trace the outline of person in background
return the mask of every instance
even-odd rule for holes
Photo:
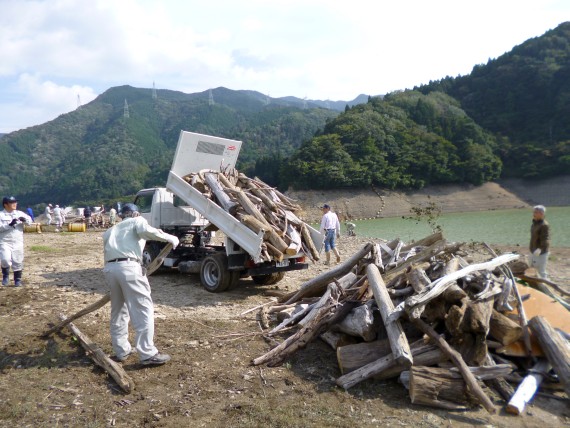
[[[88,228],[89,228],[91,224],[91,220],[92,212],[90,207],[88,206],[86,206],[84,210],[84,216],[87,229]]]
[[[17,210],[17,199],[13,196],[8,196],[3,198],[3,209],[0,213],[0,261],[2,273],[2,286],[9,285],[9,276],[10,266],[12,267],[14,280],[14,284],[17,288],[22,285],[22,278],[24,255],[24,245],[23,232],[24,224],[29,224],[32,222],[30,217],[24,212]]]
[[[548,277],[546,269],[549,254],[550,238],[550,227],[548,223],[545,219],[546,208],[542,205],[538,205],[533,208],[533,218],[530,233],[531,234],[529,247],[531,254],[530,258],[531,266],[536,267],[539,277],[545,279],[549,278]]]
[[[33,222],[35,221],[35,217],[33,211],[33,209],[28,205],[26,209],[26,212]]]
[[[103,235],[104,256],[105,264],[103,272],[107,283],[110,289],[111,309],[110,331],[116,360],[124,362],[133,351],[128,336],[128,324],[131,320],[135,334],[135,347],[142,365],[162,365],[171,359],[169,355],[159,353],[154,344],[154,311],[149,282],[141,265],[143,249],[147,240],[170,242],[175,249],[179,243],[178,237],[166,233],[149,225],[146,219],[140,216],[139,209],[135,204],[127,203],[122,208],[121,213],[122,221],[106,231]]]
[[[324,242],[326,258],[325,265],[330,265],[330,251],[332,250],[336,257],[336,262],[339,263],[341,259],[337,248],[336,247],[336,238],[340,238],[340,223],[336,213],[332,212],[328,204],[324,204],[321,208],[323,212],[320,228],[321,233],[325,234]]]
[[[63,222],[62,217],[62,209],[56,204],[54,209],[53,210],[53,215],[56,225],[56,230],[62,227]]]
[[[356,236],[355,230],[356,226],[354,223],[350,222],[346,222],[345,224],[347,231],[348,236]]]
[[[45,209],[44,213],[46,217],[46,225],[51,225],[52,221],[52,215],[53,213],[52,208],[52,204],[48,204]]]
[[[112,207],[109,212],[109,220],[110,226],[114,226],[116,223],[116,218],[117,212],[115,208],[113,207]]]

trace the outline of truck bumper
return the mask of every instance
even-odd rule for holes
[[[265,275],[277,272],[281,272],[301,270],[309,268],[307,263],[294,263],[287,266],[264,266],[255,268],[251,268],[247,270],[247,274],[252,276],[257,275]]]

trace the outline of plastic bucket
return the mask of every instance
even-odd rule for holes
[[[41,225],[38,223],[34,223],[30,224],[24,224],[24,226],[23,231],[26,233],[41,233]]]
[[[69,223],[68,226],[68,231],[71,232],[85,232],[86,230],[86,224],[84,223]]]

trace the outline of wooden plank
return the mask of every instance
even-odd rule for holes
[[[537,339],[543,351],[554,370],[558,375],[560,381],[564,386],[566,394],[570,397],[570,347],[567,341],[563,339],[559,333],[552,327],[544,317],[540,316],[535,316],[529,322],[529,326],[533,334]]]
[[[110,359],[97,344],[92,341],[88,336],[82,333],[72,322],[68,323],[68,327],[75,337],[77,338],[89,357],[112,377],[123,391],[129,393],[134,390],[134,382],[119,364]],[[65,316],[60,313],[60,318],[63,322],[65,320]]]

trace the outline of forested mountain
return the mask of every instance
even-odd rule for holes
[[[258,175],[271,184],[283,188],[320,188],[378,186],[392,188],[419,188],[429,184],[464,182],[478,184],[504,176],[543,177],[568,173],[570,166],[570,26],[568,21],[539,37],[529,40],[498,58],[476,66],[468,76],[450,77],[405,91],[399,91],[380,97],[359,96],[351,102],[310,101],[293,97],[271,98],[256,91],[235,91],[223,88],[192,94],[161,89],[155,99],[151,90],[126,86],[111,88],[89,104],[45,124],[5,135],[0,139],[0,192],[18,195],[24,203],[106,201],[131,194],[144,187],[164,185],[180,129],[238,139],[244,142],[237,167],[248,175]]]
[[[416,89],[425,94],[435,91],[443,91],[460,101],[462,107],[478,124],[496,134],[500,142],[499,153],[504,161],[504,176],[533,177],[542,177],[568,173],[570,169],[570,22],[566,22],[541,36],[528,40],[495,60],[489,60],[487,64],[476,66],[469,75],[456,78],[447,77]]]
[[[462,182],[478,184],[498,178],[501,171],[501,161],[495,153],[496,141],[492,134],[483,130],[460,108],[456,100],[440,92],[425,95],[414,91],[389,94],[383,98],[371,98],[367,103],[353,107],[327,123],[322,134],[305,143],[292,157],[286,169],[282,169],[282,181],[299,188],[365,187],[371,184],[391,188],[420,188],[428,184]]]
[[[44,124],[5,135],[0,142],[0,194],[17,194],[24,203],[37,204],[50,202],[73,203],[110,200],[134,193],[144,187],[164,185],[180,131],[185,130],[243,140],[244,144],[238,165],[240,169],[253,174],[256,159],[262,156],[271,156],[278,152],[280,156],[288,156],[323,127],[327,119],[335,117],[339,112],[318,107],[313,103],[298,99],[271,99],[255,91],[233,91],[222,87],[197,94],[190,94],[160,89],[154,99],[151,90],[124,86],[109,89],[87,105]],[[214,100],[210,104],[210,92]]]

